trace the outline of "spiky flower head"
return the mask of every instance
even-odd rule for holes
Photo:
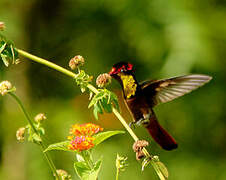
[[[68,174],[65,170],[59,169],[57,170],[56,171],[58,175],[61,179],[62,180],[72,180],[71,175]],[[54,175],[55,177],[55,174]]]
[[[83,57],[80,55],[78,55],[74,57],[69,61],[69,67],[73,70],[74,70],[79,66],[83,66],[85,61]]]
[[[127,166],[128,168],[127,157],[119,156],[117,153],[116,164],[116,168],[120,171],[124,171]]]
[[[37,123],[41,123],[42,121],[47,119],[44,113],[40,113],[36,115],[34,119]]]
[[[10,89],[12,89],[12,84],[8,81],[2,81],[0,84],[0,94],[3,96],[7,94]]]
[[[25,130],[27,130],[23,127],[22,127],[18,129],[16,133],[16,137],[18,141],[23,142],[25,138]]]
[[[97,77],[96,82],[97,86],[101,88],[105,86],[106,86],[111,83],[111,79],[112,79],[110,75],[107,73],[103,73],[105,74],[101,74]]]
[[[0,22],[0,31],[3,31],[5,29],[5,25],[4,22]]]

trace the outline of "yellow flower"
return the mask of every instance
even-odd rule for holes
[[[87,136],[91,136],[99,132],[99,131],[103,131],[103,127],[102,129],[99,125],[97,125],[90,123],[86,123],[84,124],[80,124],[82,125],[76,124],[72,125],[72,128],[70,130],[70,134],[76,136],[82,136],[80,135]]]
[[[3,96],[7,94],[10,89],[12,89],[12,86],[10,82],[8,81],[2,81],[0,84],[0,94]]]

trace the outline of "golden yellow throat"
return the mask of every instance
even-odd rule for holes
[[[119,75],[121,78],[123,85],[124,91],[126,98],[130,98],[133,94],[134,96],[136,91],[137,85],[138,84],[136,84],[134,79],[132,75],[127,75],[120,73]]]

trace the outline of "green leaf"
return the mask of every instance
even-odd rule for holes
[[[77,174],[81,180],[96,180],[98,176],[98,174],[100,170],[102,162],[101,160],[98,160],[95,164],[93,169],[90,169],[88,165],[84,162],[75,162],[74,165],[75,170]]]
[[[7,55],[1,54],[1,56],[2,60],[6,67],[10,66],[9,65],[9,60],[7,59]]]
[[[112,111],[112,106],[109,102],[108,104],[108,100],[105,98],[103,98],[101,102],[104,109],[107,113],[111,113]]]
[[[0,46],[0,55],[2,52],[5,48],[7,44],[3,41],[1,41],[0,44],[1,48]]]
[[[102,162],[102,159],[99,159],[95,164],[93,169],[94,171],[93,175],[94,173],[96,176],[95,180],[97,179],[101,166]]]
[[[82,162],[75,162],[74,165],[75,170],[77,174],[81,180],[92,180],[90,179],[89,178],[90,173],[91,175],[92,169],[91,171],[88,165],[87,165],[85,161],[80,161]]]
[[[35,133],[32,135],[32,138],[35,143],[36,142],[41,142],[42,140],[40,136]]]
[[[62,151],[75,152],[69,149],[68,148],[69,143],[70,145],[70,141],[65,141],[61,142],[49,145],[44,151],[45,152],[52,150],[58,150]]]
[[[168,179],[168,171],[166,167],[163,163],[159,161],[160,162],[155,162],[156,165],[158,169],[165,178],[166,179]]]
[[[161,162],[159,160],[158,156],[154,156],[150,159],[151,158],[145,158],[142,163],[142,172],[147,165],[148,167],[148,164],[151,164],[152,165],[160,180],[164,180],[168,179],[168,171],[165,165]]]
[[[93,136],[94,138],[95,136],[95,139],[93,143],[96,145],[100,144],[100,143],[109,138],[112,136],[119,134],[122,134],[126,132],[123,131],[108,131],[100,133],[99,133]]]

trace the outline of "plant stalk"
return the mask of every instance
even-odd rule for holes
[[[77,75],[74,73],[70,71],[44,59],[33,55],[22,50],[18,49],[17,48],[18,53],[23,56],[33,61],[43,64],[60,72],[64,74],[73,78],[75,78]],[[119,112],[114,108],[113,107],[113,112],[115,115],[126,129],[135,141],[139,140],[135,133],[133,131],[126,122]],[[87,88],[88,88],[93,92],[96,94],[100,93],[99,92],[98,89],[96,89],[93,85],[89,84],[88,83]],[[144,147],[143,150],[143,151],[146,157],[152,158],[152,157]]]
[[[45,153],[44,151],[46,148],[45,143],[44,145],[43,141],[38,142],[39,146],[40,145],[42,152],[48,163],[51,169],[53,174],[55,174],[56,178],[59,180],[60,180],[56,170],[56,168],[51,158],[46,151]],[[9,91],[9,95],[11,95],[16,101],[18,103],[30,125],[34,132],[38,135],[37,129],[36,129],[34,125],[25,108],[22,102],[21,101],[14,93],[10,92]]]

